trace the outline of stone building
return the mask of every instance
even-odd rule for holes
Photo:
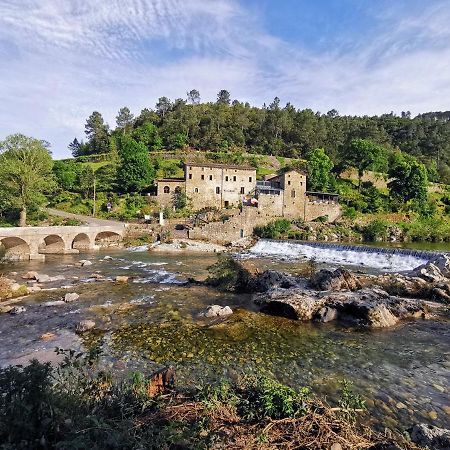
[[[156,199],[161,206],[168,207],[173,206],[177,193],[185,193],[192,208],[198,210],[206,207],[227,208],[239,207],[243,210],[250,207],[253,211],[250,215],[257,213],[259,217],[267,222],[269,218],[284,217],[291,219],[302,219],[308,221],[321,216],[328,216],[328,221],[333,221],[340,216],[341,211],[338,201],[338,195],[330,193],[308,192],[306,188],[307,175],[295,170],[267,177],[263,181],[256,180],[256,169],[252,167],[206,163],[186,163],[184,167],[184,178],[178,179],[160,179],[156,181]]]

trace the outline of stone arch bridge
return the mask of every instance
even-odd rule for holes
[[[107,225],[69,226],[23,227],[0,228],[0,259],[13,260],[44,260],[46,254],[63,254],[78,253],[84,251],[95,250],[105,246],[118,245],[122,240],[125,234],[126,228],[125,224]]]

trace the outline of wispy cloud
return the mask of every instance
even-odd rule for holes
[[[276,95],[301,107],[309,107],[323,111],[335,108],[344,113],[380,113],[388,111],[410,110],[415,113],[427,110],[448,109],[446,101],[450,96],[450,31],[445,24],[450,22],[450,13],[444,2],[434,1],[420,11],[398,10],[398,5],[383,7],[383,13],[372,11],[376,32],[373,42],[352,42],[316,54],[299,42],[293,45],[266,31],[258,9],[247,9],[246,2],[233,0],[76,0],[0,0],[0,137],[20,131],[51,141],[57,157],[66,154],[66,144],[75,136],[81,137],[85,118],[95,109],[100,110],[111,123],[119,107],[127,105],[137,113],[144,107],[153,106],[158,96],[183,97],[190,88],[199,88],[203,99],[212,100],[220,88],[230,89],[233,97],[259,104],[269,101]]]

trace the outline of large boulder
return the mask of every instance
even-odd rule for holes
[[[439,450],[446,450],[450,449],[450,429],[439,428],[431,425],[425,424],[415,424],[410,431],[410,436],[412,441],[419,445],[428,449]]]
[[[273,270],[267,270],[263,272],[255,275],[252,282],[252,291],[261,292],[265,292],[275,288],[283,288],[285,289],[294,287],[298,285],[298,279],[291,275]]]
[[[422,278],[429,282],[440,282],[444,281],[450,277],[450,257],[446,255],[442,254],[422,265],[418,267],[412,271],[408,273],[410,276],[414,276]]]
[[[65,303],[69,303],[78,300],[79,296],[79,294],[73,292],[71,293],[66,293],[63,298],[63,300]]]
[[[343,268],[339,268],[334,270],[322,269],[312,275],[310,282],[311,286],[322,291],[330,290],[334,291],[339,290],[349,290],[354,291],[361,288],[361,282],[349,271]]]

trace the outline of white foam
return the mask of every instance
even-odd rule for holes
[[[142,246],[138,246],[128,247],[127,250],[133,252],[144,252],[148,250],[149,248],[149,246],[147,245],[140,245]]]
[[[282,241],[277,242],[264,240],[259,240],[250,250],[250,254],[257,256],[270,256],[294,260],[304,258],[309,259],[313,259],[318,262],[336,265],[347,265],[368,267],[382,270],[388,272],[397,272],[411,270],[427,262],[426,260],[410,255],[397,253],[393,254],[381,252],[372,252],[342,249],[334,247],[327,248],[323,248],[301,243]]]

